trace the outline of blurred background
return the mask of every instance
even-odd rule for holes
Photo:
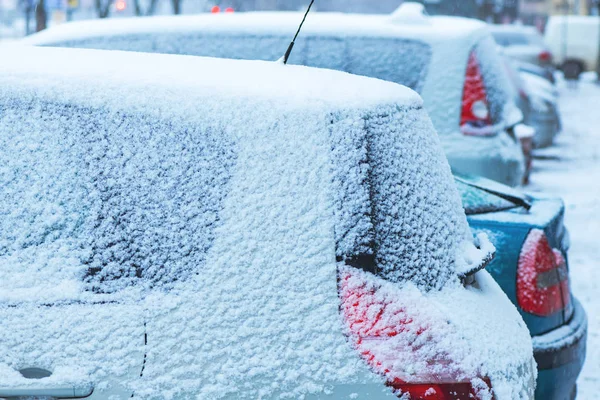
[[[72,20],[127,17],[138,15],[188,14],[211,11],[217,5],[222,11],[228,8],[234,12],[258,10],[298,10],[306,7],[308,0],[0,0],[0,39],[16,38],[59,24]],[[507,23],[518,22],[535,26],[541,31],[550,15],[599,15],[600,0],[421,0],[426,6],[430,14],[445,14],[471,17],[497,23]],[[364,13],[388,13],[397,8],[403,0],[318,0],[315,5],[316,9],[323,11],[357,12]]]

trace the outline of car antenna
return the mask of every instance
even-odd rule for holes
[[[306,11],[298,29],[293,39],[287,49],[283,58],[283,64],[287,64],[289,58],[293,49],[296,40],[310,11],[313,4],[315,0],[311,0],[311,1]]]

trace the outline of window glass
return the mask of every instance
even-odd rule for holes
[[[311,37],[306,40],[306,57],[302,62],[309,66],[339,70],[354,74],[390,81],[409,87],[417,91],[421,89],[426,77],[431,58],[431,50],[429,46],[421,42],[413,40],[388,38],[353,38]]]
[[[505,210],[517,207],[514,203],[489,193],[485,191],[458,181],[456,183],[462,200],[463,206],[467,215],[480,214]]]
[[[84,108],[69,105],[14,102],[0,109],[0,206],[0,282],[7,287],[29,289],[50,285],[56,287],[82,286],[95,292],[112,292],[136,284],[168,286],[175,281],[183,280],[200,269],[213,242],[214,231],[228,186],[230,168],[234,161],[233,150],[220,128],[191,126],[181,122],[164,120],[138,113],[127,114],[100,109]]]
[[[415,40],[379,38],[348,38],[348,56],[349,60],[347,72],[390,81],[406,86],[419,92],[427,75],[431,57],[431,48],[426,44]]]

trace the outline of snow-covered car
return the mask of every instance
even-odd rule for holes
[[[552,67],[552,54],[544,42],[544,38],[534,27],[519,25],[498,25],[490,24],[489,26],[496,43],[503,48],[504,54],[516,60],[534,64],[546,68]]]
[[[514,65],[507,57],[504,62],[511,79],[511,83],[514,88],[514,94],[515,100],[524,115],[524,123],[535,129],[535,134],[533,137],[533,148],[544,148],[552,145],[556,136],[560,133],[562,126],[559,110],[558,103],[559,94],[557,88],[545,78],[523,71],[518,70],[518,65]]]
[[[556,83],[556,79],[554,71],[550,69],[540,67],[534,64],[529,63],[516,60],[512,59],[512,62],[519,71],[524,72],[538,76],[546,80],[553,85],[557,84]]]
[[[512,186],[521,184],[524,173],[524,160],[520,146],[511,129],[523,119],[512,98],[505,90],[507,78],[496,53],[494,42],[485,24],[474,20],[449,17],[430,17],[423,14],[421,4],[405,3],[392,15],[356,15],[328,13],[315,13],[310,15],[295,46],[290,63],[340,70],[391,81],[410,87],[421,94],[438,133],[447,156],[453,169],[460,172],[485,176]],[[194,55],[241,59],[277,60],[293,35],[303,15],[296,13],[237,13],[229,14],[141,18],[104,21],[89,21],[64,25],[26,38],[25,43],[48,46],[78,47]]]
[[[386,399],[411,394],[413,398],[441,398],[532,399],[536,375],[531,340],[522,318],[484,268],[495,252],[486,235],[472,235],[438,137],[417,93],[397,84],[343,73],[275,63],[76,49],[6,47],[0,69],[0,317],[0,397],[48,396],[52,398],[127,399],[281,399]]]
[[[538,367],[536,400],[554,400],[575,399],[577,391],[577,379],[586,358],[587,318],[585,310],[572,294],[570,290],[568,252],[570,245],[569,234],[564,224],[564,204],[560,199],[526,195],[521,192],[481,178],[457,177],[457,184],[470,225],[475,231],[487,233],[497,249],[497,257],[492,261],[487,269],[517,307],[528,327],[532,336],[534,352]]]

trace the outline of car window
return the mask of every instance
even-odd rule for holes
[[[230,34],[215,34],[192,33],[188,34],[171,34],[157,35],[156,42],[156,52],[165,53],[223,58],[252,60],[275,61],[281,58],[289,45],[290,38],[272,35],[262,36]],[[297,54],[292,53],[290,62],[294,61]],[[300,51],[299,46],[295,51]]]
[[[529,44],[528,38],[524,35],[512,32],[493,32],[493,36],[497,44],[498,44],[504,47],[512,46],[517,45],[525,45]]]
[[[358,75],[366,76],[394,82],[408,87],[417,91],[421,89],[426,77],[431,59],[431,50],[430,46],[420,41],[407,39],[355,37],[343,38],[321,37],[308,37],[305,47],[306,56],[303,62],[307,66],[335,69]]]
[[[410,281],[422,288],[441,288],[456,270],[462,270],[464,263],[457,256],[460,247],[473,242],[458,193],[430,121],[424,109],[399,109],[392,107],[380,109],[379,113],[359,124],[343,116],[341,121],[333,115],[332,142],[333,184],[337,198],[335,230],[338,260],[376,274],[392,282]]]
[[[386,80],[401,84],[419,92],[427,75],[432,54],[430,46],[418,40],[378,38],[348,38],[348,47],[349,66],[347,72]]]
[[[467,215],[473,215],[500,211],[515,208],[518,206],[517,205],[509,201],[481,189],[476,187],[471,186],[462,182],[458,181],[456,183],[462,200],[463,206]]]
[[[539,46],[543,45],[543,40],[542,36],[532,31],[533,32],[526,31],[528,32],[493,32],[493,37],[497,44],[504,47],[522,45],[534,45]]]
[[[138,113],[127,114],[99,109],[47,103],[20,104],[14,101],[0,110],[0,201],[4,208],[0,213],[0,265],[13,265],[15,273],[7,275],[0,271],[2,283],[13,280],[15,289],[27,283],[36,287],[50,282],[59,287],[69,281],[68,287],[80,285],[94,292],[112,292],[138,284],[167,287],[177,280],[184,280],[200,268],[213,241],[222,201],[228,188],[229,173],[234,157],[220,128],[188,126],[181,122],[169,122]],[[17,141],[11,131],[16,129],[21,133]],[[45,270],[61,272],[47,277]],[[21,279],[22,274],[28,274],[28,279]],[[49,264],[55,268],[45,268]]]
[[[129,35],[115,35],[95,37],[73,40],[64,41],[59,44],[60,47],[67,47],[106,50],[135,51],[140,52],[154,52],[154,39],[151,35],[133,34]],[[55,46],[55,44],[51,44],[51,46]]]

